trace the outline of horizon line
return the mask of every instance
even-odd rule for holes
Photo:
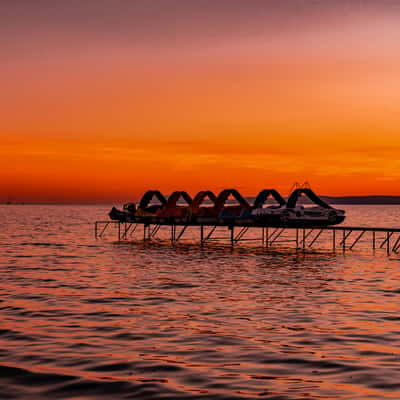
[[[66,205],[93,206],[97,205],[100,206],[105,205],[120,204],[124,204],[130,202],[139,202],[140,198],[136,200],[124,200],[94,201],[50,201],[15,201],[9,200],[0,202],[0,205]],[[330,195],[320,195],[320,197],[327,198],[333,200],[356,200],[354,199],[367,200],[369,199],[374,200],[393,199],[399,201],[391,204],[400,204],[400,195],[375,195],[344,195],[340,196]],[[370,204],[377,204],[390,205],[390,203],[378,203],[367,203]],[[243,196],[246,198],[251,199],[257,196]],[[290,196],[283,196],[284,198]]]

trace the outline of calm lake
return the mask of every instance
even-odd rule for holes
[[[172,246],[166,241],[150,243],[115,243],[115,234],[98,241],[93,236],[93,221],[107,219],[108,206],[0,206],[0,399],[244,399],[400,399],[400,255],[371,250],[368,240],[362,240],[354,251],[332,252],[329,247],[308,252],[296,252],[293,245],[266,250],[255,244],[246,244],[233,249],[215,244],[199,248],[197,234],[188,232],[181,244]],[[348,217],[344,225],[400,227],[400,206],[354,206],[339,206],[346,210]]]

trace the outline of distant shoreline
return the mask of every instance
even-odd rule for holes
[[[372,196],[325,196],[323,195],[319,197],[330,204],[341,205],[400,205],[400,196],[370,195]],[[305,204],[309,204],[311,203],[306,197],[304,201]],[[247,200],[254,201],[254,197],[249,197]]]
[[[320,196],[329,203],[336,204],[359,205],[400,205],[400,196],[385,196],[378,195],[374,196],[342,196],[338,197],[328,196]]]

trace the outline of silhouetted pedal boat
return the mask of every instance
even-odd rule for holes
[[[299,226],[303,227],[308,226],[330,226],[339,224],[345,220],[345,211],[333,207],[321,199],[309,188],[295,189],[288,199],[285,213],[284,211],[283,220],[287,226]],[[296,204],[302,195],[306,196],[316,205],[310,207]]]
[[[339,224],[345,220],[345,210],[336,209],[331,206],[318,197],[311,189],[305,188],[300,189],[295,189],[290,195],[286,204],[281,204],[281,206],[276,208],[255,208],[252,212],[257,222],[263,224],[269,224],[272,222],[271,215],[277,216],[277,226],[288,227],[319,227],[335,225]],[[302,195],[306,195],[316,206],[310,206],[298,205],[297,203]]]
[[[135,221],[142,223],[157,223],[158,219],[158,215],[164,210],[167,204],[167,201],[165,197],[160,191],[156,190],[149,190],[143,195],[141,199],[137,210],[135,214]]]
[[[218,223],[225,225],[234,225],[239,223],[239,221],[244,222],[245,219],[250,216],[251,206],[236,189],[224,189],[218,196],[216,200],[215,207]],[[238,204],[236,205],[227,205],[227,201],[231,195]]]
[[[284,221],[282,217],[283,210],[286,206],[286,202],[277,190],[273,189],[263,189],[257,196],[253,204],[251,212],[250,220],[252,220],[254,224],[264,226],[278,227],[283,225]],[[269,198],[275,199],[275,204],[270,205],[263,207]]]
[[[117,209],[117,208],[113,207],[109,213],[109,215],[110,219],[115,220],[122,222],[134,222],[135,220],[136,206],[134,203],[128,203],[123,205],[123,211]]]
[[[186,224],[190,223],[190,207],[192,203],[192,198],[184,191],[174,191],[168,198],[167,202],[164,207],[157,212],[154,218],[154,222],[162,224],[168,223],[181,224]],[[186,203],[185,205],[182,205],[182,201]]]
[[[208,225],[216,222],[215,204],[217,197],[212,191],[206,190],[197,193],[192,202],[189,208],[189,219],[192,224],[204,224]]]

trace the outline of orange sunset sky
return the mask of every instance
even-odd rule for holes
[[[220,190],[226,187],[237,187],[243,194],[254,195],[263,187],[275,187],[286,195],[294,181],[309,181],[318,194],[335,195],[400,194],[400,2],[393,0],[373,0],[193,1],[154,0],[150,1],[16,1],[0,2],[0,138],[0,201],[37,202],[103,202],[136,200],[147,189],[157,188],[166,193],[178,188],[194,193],[202,189]]]

